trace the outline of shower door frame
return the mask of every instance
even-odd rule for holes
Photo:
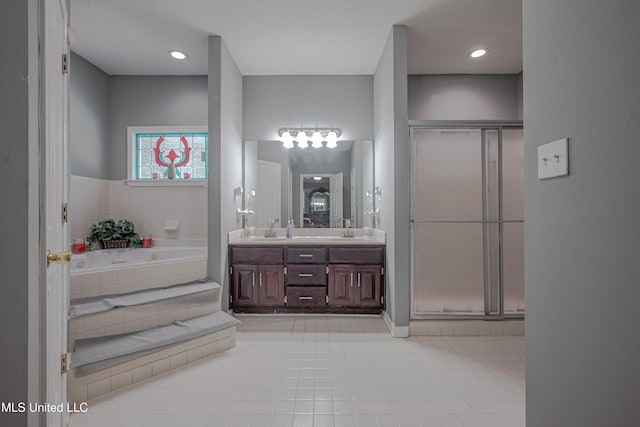
[[[409,156],[410,180],[409,178],[410,210],[411,214],[410,221],[410,320],[491,320],[524,319],[525,313],[504,313],[504,283],[503,224],[508,223],[524,223],[524,219],[520,220],[503,220],[502,131],[508,129],[523,129],[523,121],[519,120],[507,121],[453,121],[447,120],[431,121],[409,120],[409,152],[413,153],[415,148],[414,135],[415,130],[479,130],[481,134],[482,188],[483,219],[475,221],[453,220],[415,220],[414,215],[414,190],[415,164],[413,157]],[[415,309],[415,299],[414,292],[415,278],[414,229],[416,223],[479,223],[483,225],[483,276],[484,304],[485,310],[484,314],[472,314],[454,313],[440,314],[436,313],[424,314],[416,314]],[[498,208],[499,216],[498,220],[489,220],[485,218],[486,212],[486,193],[486,131],[497,131],[498,139]],[[498,224],[498,273],[497,290],[499,294],[499,313],[491,313],[491,285],[489,277],[489,260],[487,255],[488,239],[488,227],[492,224]]]

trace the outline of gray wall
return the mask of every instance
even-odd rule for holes
[[[38,120],[38,32],[37,28],[38,7],[37,1],[9,0],[2,3],[0,17],[0,50],[3,60],[0,67],[0,127],[3,133],[0,178],[5,184],[2,191],[2,202],[9,208],[0,210],[0,221],[5,224],[4,242],[0,247],[0,268],[2,272],[2,285],[0,289],[0,300],[4,304],[0,313],[0,340],[3,346],[0,356],[0,402],[26,402],[40,399],[39,377],[40,357],[39,324],[40,292],[39,279],[41,260],[40,256],[39,189],[40,178]],[[26,413],[11,414],[2,412],[0,416],[0,425],[17,426],[36,425],[38,415]]]
[[[410,75],[408,81],[409,120],[518,120],[518,75]]]
[[[236,221],[236,209],[242,206],[242,199],[234,200],[234,188],[242,185],[242,145],[242,89],[242,75],[220,36],[209,36],[208,112],[209,142],[208,226],[208,276],[223,286],[222,303],[223,311],[229,308],[228,256],[227,249],[227,232],[239,228],[240,223]]]
[[[103,179],[109,178],[107,161],[109,150],[109,132],[111,81],[110,76],[80,56],[72,53],[69,83],[70,123],[69,137],[70,173],[75,175]]]
[[[379,227],[387,233],[387,266],[386,275],[387,293],[387,311],[396,326],[406,327],[408,331],[410,295],[409,254],[409,180],[407,88],[407,26],[393,26],[374,75],[374,129],[375,151],[375,185],[382,188],[382,199],[379,205],[381,213]]]
[[[527,427],[602,426],[630,427],[640,425],[639,387],[640,381],[638,310],[640,298],[640,241],[638,185],[640,178],[638,137],[640,133],[640,58],[637,54],[640,44],[640,3],[634,0],[613,0],[606,2],[591,0],[523,0],[524,39],[525,205],[525,286],[527,306],[526,333]],[[541,181],[536,178],[536,146],[565,137],[570,137],[570,177]]]
[[[127,126],[169,126],[176,125],[201,126],[207,124],[208,95],[207,76],[111,76],[110,144],[108,149],[109,179],[119,180],[127,178]]]
[[[517,108],[518,106],[517,115],[517,119],[522,121],[523,117],[523,74],[522,72],[517,75]]]
[[[277,130],[287,125],[293,127],[333,126],[340,128],[343,133],[340,139],[347,140],[372,139],[373,121],[373,76],[245,76],[243,80],[244,136],[246,140],[278,140]]]

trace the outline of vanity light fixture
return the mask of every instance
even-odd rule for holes
[[[474,59],[479,58],[487,54],[488,53],[488,49],[484,48],[482,48],[474,50],[468,54],[469,57],[474,58]]]
[[[184,60],[188,58],[187,54],[181,51],[175,50],[170,50],[169,53],[171,56],[173,58],[177,60]]]
[[[322,128],[318,127],[312,128],[292,128],[287,127],[279,129],[278,134],[280,140],[283,144],[283,147],[287,149],[294,148],[294,141],[296,142],[298,147],[302,149],[309,147],[309,141],[312,141],[312,147],[318,149],[322,148],[323,146],[327,148],[336,148],[338,139],[341,135],[340,129],[331,127],[327,128]],[[311,138],[308,134],[312,134]],[[322,143],[326,141],[326,145]]]

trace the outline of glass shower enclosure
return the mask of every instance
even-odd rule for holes
[[[412,244],[412,319],[446,318],[522,318],[524,314],[524,211],[523,207],[524,163],[522,122],[410,122],[411,143]]]

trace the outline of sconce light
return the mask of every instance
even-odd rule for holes
[[[310,139],[312,143],[312,147],[318,149],[323,147],[323,141],[326,141],[325,148],[336,148],[338,139],[341,135],[340,129],[331,127],[329,128],[302,128],[290,128],[287,127],[279,129],[278,134],[284,148],[294,148],[294,140],[299,148],[303,149],[309,146],[308,142]],[[311,138],[308,134],[312,134]]]
[[[236,202],[238,198],[242,196],[243,194],[243,187],[241,186],[237,186],[239,187],[235,187],[233,191],[234,197],[234,202]]]

